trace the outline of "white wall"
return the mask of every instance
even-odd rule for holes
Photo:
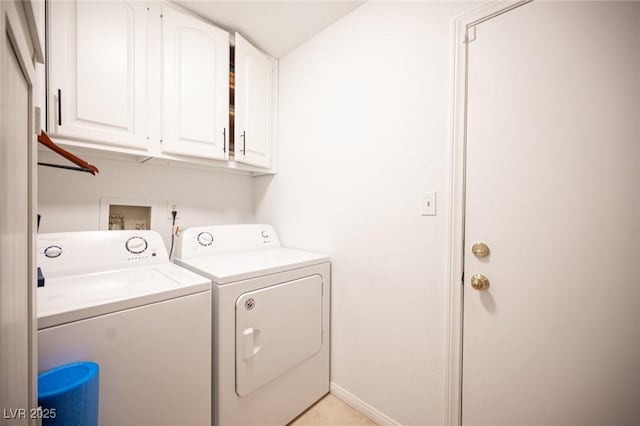
[[[179,205],[179,219],[176,224],[184,228],[189,226],[253,222],[252,195],[252,178],[247,176],[224,174],[216,170],[196,169],[163,165],[141,164],[131,161],[81,156],[101,170],[95,177],[89,174],[45,167],[38,167],[38,212],[42,215],[40,233],[89,230],[99,230],[100,198],[122,198],[152,203],[151,229],[161,233],[169,250],[172,221],[168,218],[167,201],[173,201]],[[70,164],[60,157],[41,152],[39,160],[63,164]]]
[[[329,253],[332,259],[332,381],[392,420],[407,425],[436,425],[443,424],[447,277],[446,273],[449,203],[447,191],[449,183],[453,39],[453,17],[480,5],[450,2],[368,2],[280,60],[279,152],[278,175],[256,178],[255,199],[256,221],[274,224],[285,245]],[[419,212],[419,193],[430,190],[438,192],[438,215],[424,218]]]

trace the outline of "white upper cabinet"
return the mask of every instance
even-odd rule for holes
[[[228,159],[229,87],[229,33],[165,4],[162,9],[162,152],[215,159]]]
[[[230,34],[170,2],[137,0],[56,0],[47,2],[47,130],[56,142],[73,146],[134,156],[146,161],[157,159],[164,161],[200,164],[259,174],[275,172],[272,137],[274,132],[277,62],[254,47],[239,34],[235,34],[235,85],[230,86]],[[234,112],[230,113],[230,90],[233,94]]]
[[[49,104],[49,132],[57,137],[143,150],[148,147],[147,96],[146,89],[147,57],[146,53],[148,12],[145,3],[124,1],[51,1],[49,12],[48,94]]]
[[[273,103],[275,59],[264,54],[253,46],[239,34],[235,33],[235,161],[267,168],[272,166],[272,141]]]

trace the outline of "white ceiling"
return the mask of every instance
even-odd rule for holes
[[[362,1],[246,1],[173,0],[178,4],[231,32],[238,32],[262,50],[275,57],[280,57],[310,38],[357,7],[365,2]]]

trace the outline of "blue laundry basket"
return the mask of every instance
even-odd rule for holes
[[[41,373],[38,378],[38,398],[39,404],[43,409],[42,425],[49,426],[98,426],[99,378],[99,365],[93,362],[78,362],[61,366]]]

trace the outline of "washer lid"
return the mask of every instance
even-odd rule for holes
[[[249,251],[224,253],[185,261],[176,259],[177,263],[208,277],[216,284],[225,284],[307,266],[328,262],[330,258],[326,255],[294,249],[280,248],[264,249]]]
[[[132,268],[98,273],[77,275],[47,279],[45,286],[37,289],[38,329],[48,328],[57,325],[110,313],[209,290],[211,286],[210,280],[170,263],[147,267]]]

